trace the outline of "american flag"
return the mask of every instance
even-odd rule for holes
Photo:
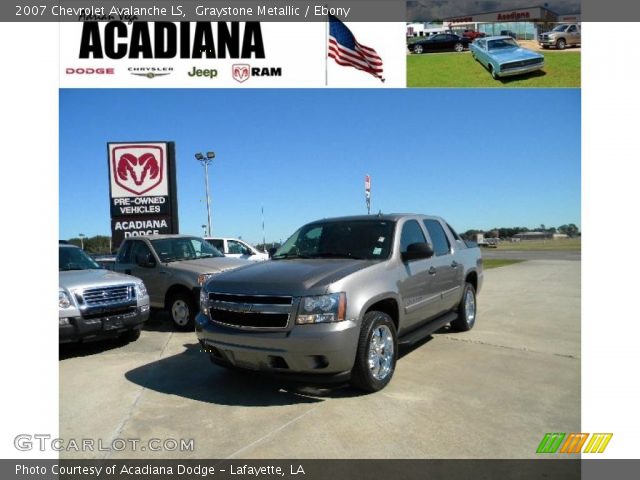
[[[336,61],[339,65],[346,66],[350,66],[369,73],[384,82],[382,75],[383,71],[383,64],[382,60],[375,50],[359,43],[355,38],[351,31],[335,16],[329,14],[329,35],[328,56]]]

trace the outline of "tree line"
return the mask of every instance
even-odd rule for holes
[[[558,227],[548,227],[543,224],[536,228],[531,229],[527,227],[497,227],[487,230],[470,229],[460,236],[468,240],[472,240],[479,233],[491,238],[509,238],[519,233],[534,232],[542,232],[552,234],[558,233],[567,235],[572,238],[580,235],[580,230],[575,224],[571,223],[569,224],[564,224]]]

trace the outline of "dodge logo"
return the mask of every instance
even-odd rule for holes
[[[136,195],[141,195],[151,190],[157,186],[162,182],[164,169],[164,161],[162,149],[155,146],[136,145],[134,146],[125,146],[114,148],[112,158],[112,167],[115,183],[124,189]]]
[[[235,80],[241,83],[249,79],[250,75],[250,65],[246,64],[234,64],[232,67],[232,75]]]

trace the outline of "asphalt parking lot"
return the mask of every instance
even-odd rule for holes
[[[380,392],[366,396],[348,387],[327,390],[289,386],[252,374],[241,374],[213,366],[199,346],[193,333],[171,332],[168,320],[154,314],[138,341],[126,345],[118,341],[60,347],[60,439],[100,439],[107,446],[115,439],[194,439],[194,451],[79,451],[60,452],[61,458],[379,458],[532,458],[545,432],[580,432],[580,262],[547,257],[485,271],[485,285],[478,299],[479,317],[474,330],[464,333],[441,331],[402,353],[392,383]]]

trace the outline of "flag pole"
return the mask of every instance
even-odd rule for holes
[[[328,86],[328,50],[329,22],[329,16],[327,16],[327,21],[325,27],[325,87]]]

